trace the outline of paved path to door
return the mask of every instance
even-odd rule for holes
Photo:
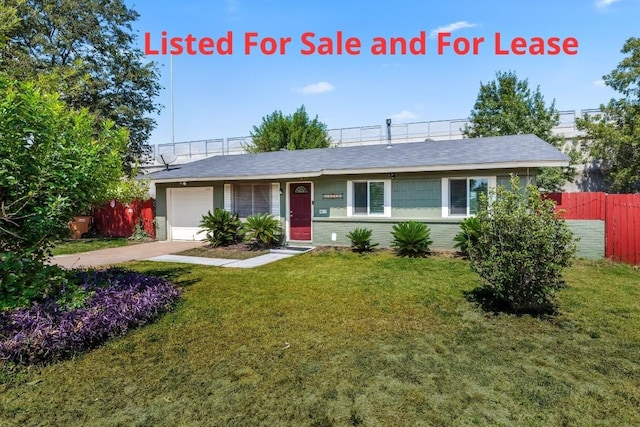
[[[122,247],[104,249],[93,251],[74,254],[54,256],[51,262],[65,268],[74,268],[93,267],[117,264],[129,261],[149,259],[153,257],[175,253],[197,247],[202,246],[205,242],[197,241],[155,241],[155,242],[135,244]]]
[[[278,249],[273,249],[270,253],[247,259],[242,260],[232,259],[210,258],[186,256],[174,255],[163,255],[147,259],[151,261],[172,262],[217,266],[232,268],[251,268],[265,265],[283,259],[306,252],[313,248],[301,248],[300,250]]]
[[[60,255],[52,258],[52,263],[65,268],[85,268],[111,265],[136,260],[144,260],[166,262],[175,262],[237,268],[251,268],[263,265],[306,252],[309,248],[305,248],[301,250],[274,250],[270,253],[252,258],[242,260],[198,257],[174,255],[171,254],[201,246],[206,242],[164,241],[156,241],[156,242],[136,244],[122,247],[104,249],[93,251],[67,255]]]

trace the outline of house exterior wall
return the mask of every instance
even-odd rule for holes
[[[442,202],[442,177],[455,177],[496,176],[497,185],[508,186],[510,177],[503,171],[488,171],[452,172],[444,174],[422,173],[400,174],[391,180],[391,217],[357,216],[347,216],[347,182],[363,180],[390,180],[389,175],[382,175],[322,177],[303,181],[313,183],[314,189],[312,229],[313,227],[313,245],[350,245],[345,235],[357,227],[371,228],[373,232],[373,241],[379,243],[381,247],[388,247],[391,242],[391,231],[394,224],[411,219],[416,219],[426,224],[431,229],[432,249],[453,250],[453,238],[459,230],[459,224],[463,218],[442,218],[441,206]],[[579,239],[577,256],[596,259],[604,256],[604,221],[590,220],[567,220],[569,227]],[[175,184],[156,184],[156,228],[157,238],[161,240],[167,239],[167,188],[185,188]],[[199,187],[214,186],[214,208],[224,208],[224,184],[234,182],[207,181],[187,183],[187,187]],[[286,193],[287,183],[296,181],[279,180],[269,182],[278,182],[280,187],[280,217],[283,222],[287,216]],[[512,171],[521,177],[521,187],[528,183],[535,183],[535,176],[525,170]],[[343,198],[327,198],[322,195],[339,195]]]
[[[156,184],[156,235],[158,240],[167,240],[168,236],[167,229],[167,217],[168,207],[167,188],[186,188],[209,187],[213,187],[213,208],[224,208],[223,199],[224,188],[223,183],[215,181],[207,181],[205,182],[193,182],[189,183],[185,186],[173,184]]]
[[[441,216],[442,196],[442,180],[435,178],[422,178],[415,177],[404,179],[395,179],[392,181],[391,210],[391,216],[398,218],[438,218]]]
[[[334,245],[349,246],[350,242],[346,235],[357,227],[363,228],[368,228],[372,230],[372,243],[379,243],[380,247],[389,247],[392,239],[391,232],[394,225],[402,221],[392,218],[378,219],[365,221],[358,219],[345,218],[341,219],[324,219],[316,218],[313,222],[314,236],[313,245]],[[453,250],[453,237],[459,230],[459,224],[462,219],[426,219],[419,221],[425,223],[429,228],[432,241],[431,249]],[[332,238],[332,234],[335,234],[335,242]]]
[[[599,259],[605,257],[605,221],[599,220],[566,220],[568,226],[574,234],[579,240],[577,244],[577,256],[590,259]]]
[[[156,238],[160,240],[167,240],[167,204],[166,191],[167,185],[160,184],[156,184],[156,215],[155,219],[156,227]]]

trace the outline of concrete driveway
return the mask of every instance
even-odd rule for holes
[[[136,260],[141,260],[174,253],[201,246],[206,243],[202,241],[155,241],[155,242],[135,244],[122,247],[104,249],[93,251],[52,257],[51,262],[65,268],[75,268],[105,266]]]

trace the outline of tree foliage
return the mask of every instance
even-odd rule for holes
[[[640,38],[632,37],[625,42],[621,52],[627,55],[610,74],[603,77],[605,83],[623,96],[618,99],[612,99],[605,105],[600,106],[601,114],[591,117],[585,115],[576,121],[578,129],[585,131],[586,135],[583,141],[583,145],[591,158],[602,162],[603,170],[606,179],[614,192],[640,192],[640,52]]]
[[[483,194],[480,198],[478,213],[476,217],[479,224],[477,237],[468,241],[468,254],[472,269],[478,273],[484,282],[484,290],[488,291],[494,301],[505,304],[512,310],[518,312],[545,312],[551,306],[553,293],[564,286],[562,270],[571,264],[576,248],[574,236],[565,222],[556,215],[554,201],[542,199],[539,192],[533,185],[523,190],[519,185],[519,179],[514,176],[511,181],[511,188],[507,189],[501,186],[490,192],[489,199]]]
[[[317,119],[317,115],[312,121],[309,117],[303,104],[293,115],[286,116],[280,111],[276,111],[269,115],[263,118],[260,126],[255,126],[251,135],[253,140],[251,145],[246,147],[247,151],[255,153],[260,152],[278,151],[282,149],[293,150],[316,148],[326,148],[330,146],[330,138],[328,134],[326,125]]]
[[[96,118],[86,110],[78,111],[72,110],[55,95],[44,92],[32,83],[18,82],[0,74],[0,201],[0,252],[31,250],[42,253],[52,241],[68,236],[69,231],[67,223],[75,213],[105,198],[110,188],[122,177],[121,156],[126,147],[127,132],[109,123],[103,124],[96,136]]]
[[[552,130],[559,122],[559,114],[553,101],[547,106],[539,87],[532,93],[527,80],[519,80],[515,72],[497,72],[495,80],[485,84],[481,83],[478,96],[470,115],[470,124],[464,124],[463,135],[470,138],[524,134],[533,134],[560,149],[564,142],[563,137],[553,134]],[[558,191],[567,180],[571,181],[575,173],[574,168],[544,168],[538,172],[538,186],[549,191]],[[573,151],[568,154],[573,158],[577,156]]]
[[[156,64],[145,60],[143,52],[134,46],[135,37],[130,24],[138,18],[138,14],[121,0],[100,1],[96,0],[10,0],[4,4],[12,4],[19,20],[16,25],[5,33],[8,42],[0,58],[0,70],[20,79],[37,80],[40,85],[60,94],[60,98],[74,109],[87,108],[101,119],[113,121],[117,125],[129,129],[128,149],[123,153],[123,164],[127,173],[148,149],[146,142],[156,122],[149,114],[159,112],[159,106],[153,101],[160,89]],[[100,132],[100,125],[96,123],[96,133]]]

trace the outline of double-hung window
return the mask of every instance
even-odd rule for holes
[[[349,181],[348,184],[348,215],[361,216],[390,216],[390,202],[391,198],[390,191],[390,182],[385,180],[372,180],[370,181]]]
[[[481,177],[477,178],[454,178],[448,179],[448,194],[444,195],[448,203],[443,210],[443,216],[469,216],[477,213],[478,203],[481,194],[488,195],[488,190],[491,179],[486,177]]]

